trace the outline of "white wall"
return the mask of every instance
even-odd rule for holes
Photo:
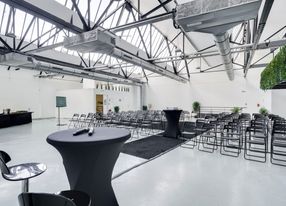
[[[140,88],[136,86],[124,86],[130,88],[129,92],[120,91],[116,91],[101,89],[95,89],[97,81],[84,79],[83,85],[84,89],[67,90],[58,91],[57,96],[67,96],[67,107],[61,109],[61,116],[64,118],[69,118],[75,113],[87,113],[96,111],[96,95],[99,94],[103,95],[104,99],[104,113],[107,113],[110,108],[113,112],[114,106],[120,106],[120,111],[137,110],[141,109],[140,102],[141,104],[140,92]],[[106,83],[101,82],[105,85]]]
[[[286,118],[286,90],[284,89],[280,89],[282,90],[272,90],[272,113],[283,117]]]
[[[28,110],[33,111],[33,118],[47,118],[56,116],[56,105],[55,101],[56,97],[56,92],[60,90],[71,88],[80,88],[83,86],[79,82],[62,80],[42,79],[32,76],[34,75],[40,73],[28,70],[22,70],[16,71],[12,68],[9,72],[6,67],[0,66],[0,113],[4,108],[9,108],[13,111],[22,110]]]
[[[95,96],[94,89],[73,89],[71,90],[63,90],[56,92],[57,96],[65,96],[66,98],[67,103],[67,107],[61,108],[61,117],[66,118],[70,118],[75,113],[84,113],[95,112]]]
[[[253,113],[258,112],[259,108],[261,107],[265,107],[271,110],[271,92],[264,92],[259,88],[260,74],[261,70],[250,70],[246,80],[243,76],[242,72],[236,72],[236,76],[234,81],[229,81],[225,72],[201,74],[197,74],[191,75],[190,83],[184,84],[165,78],[149,78],[149,82],[144,89],[144,105],[152,104],[152,109],[163,109],[167,107],[178,107],[192,112],[192,101],[199,101],[202,106],[212,106],[231,107],[235,106],[248,107],[243,111]],[[260,107],[256,105],[259,103]]]

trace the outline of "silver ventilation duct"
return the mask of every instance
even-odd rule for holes
[[[221,55],[222,59],[224,65],[228,76],[230,80],[234,80],[234,73],[230,48],[230,44],[228,30],[241,23],[244,21],[255,18],[257,16],[259,8],[261,4],[261,0],[196,0],[183,4],[177,6],[176,20],[178,24],[184,28],[186,32],[194,31],[214,34],[217,46]]]
[[[102,71],[93,72],[85,71],[81,69],[72,68],[64,66],[52,64],[36,60],[34,57],[29,56],[17,53],[9,53],[4,55],[0,55],[0,65],[23,68],[23,69],[27,69],[41,71],[51,72],[51,73],[67,75],[90,79],[101,81],[112,82],[112,83],[130,85],[141,86],[144,84],[140,80],[131,78],[132,79],[125,79],[116,74],[110,73],[106,73]]]
[[[149,62],[147,54],[141,49],[124,40],[108,31],[103,31],[99,28],[94,30],[93,30],[70,37],[65,38],[63,45],[67,49],[73,50],[84,53],[91,52],[95,52],[109,55],[116,58],[120,59],[124,61],[141,67],[152,72],[159,74],[184,83],[188,81],[188,79],[184,77],[175,74],[170,70],[174,69],[169,65],[165,63],[157,64]]]
[[[229,40],[229,36],[228,32],[224,32],[226,33],[216,34],[215,36],[215,40],[221,56],[222,58],[223,63],[225,67],[228,77],[231,81],[234,80],[234,73],[232,59],[230,45]]]

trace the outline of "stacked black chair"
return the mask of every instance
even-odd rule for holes
[[[189,128],[185,127],[187,122],[183,122],[181,129],[182,133],[181,137],[190,141],[188,143],[180,147],[192,148],[190,149],[192,149],[198,145],[198,150],[201,151],[213,153],[220,145],[223,127],[225,123],[226,120],[227,122],[227,115],[223,113],[215,115],[208,115],[204,120],[203,118],[197,119],[195,123],[188,123],[194,125],[189,125]]]
[[[86,117],[86,114],[81,114],[77,120],[77,122],[76,122],[74,127],[79,128],[80,128],[84,125]]]
[[[206,128],[206,132],[205,132],[199,136],[199,141],[198,150],[200,151],[212,153],[218,148],[218,139],[219,137],[220,139],[222,130],[221,132],[220,122],[218,121],[210,121],[209,124],[205,124],[204,127]]]
[[[151,124],[152,124],[152,130],[164,130],[164,126],[163,124],[161,112],[157,111],[153,114],[155,115],[153,116]]]
[[[116,113],[111,117],[111,119],[109,123],[108,121],[108,125],[112,127],[115,127],[120,124],[121,115]]]
[[[120,115],[119,125],[118,123],[117,127],[122,128],[127,128],[127,130],[130,126],[130,121],[132,117],[133,114],[132,113],[128,111],[129,112],[121,112]]]
[[[74,113],[72,117],[69,121],[69,123],[68,127],[70,128],[71,126],[76,127],[77,121],[78,123],[79,115],[80,114],[75,113],[75,115]]]
[[[181,138],[186,139],[184,140],[188,140],[185,144],[180,147],[192,149],[197,146],[197,143],[196,132],[195,132],[193,127],[187,127],[188,122],[187,121],[183,121],[181,125],[181,129],[180,127],[181,133]],[[189,124],[191,124],[190,122]]]
[[[83,127],[91,127],[93,125],[93,121],[94,115],[93,113],[88,113],[88,114],[82,124]]]
[[[251,119],[251,115],[248,113],[243,113],[239,115],[238,121],[241,123],[243,134],[244,135],[246,131],[247,127],[251,126],[250,125]]]
[[[90,120],[89,119],[90,123],[89,121],[89,127],[97,127],[98,125],[97,114],[95,113],[93,113]]]
[[[268,129],[259,127],[258,130],[255,126],[251,125],[253,126],[247,127],[245,134],[244,151],[244,158],[248,160],[262,162],[266,162],[267,158],[268,141],[268,137],[267,130]]]
[[[242,138],[243,140],[241,125],[236,123],[237,122],[229,122],[228,124],[224,126],[224,127],[221,139],[220,149],[220,153],[223,155],[237,157],[240,155],[242,147]]]
[[[115,117],[115,116],[116,115],[112,114],[108,116],[108,120],[105,121],[105,125],[108,127],[113,127],[114,125],[113,121]]]
[[[271,142],[270,159],[272,164],[283,166],[286,166],[286,120],[282,118],[275,118],[273,126],[271,138]]]
[[[136,116],[133,116],[130,120],[130,126],[132,127],[132,131],[131,133],[133,138],[136,132],[137,136],[138,138],[139,136],[139,131],[140,127],[139,129],[141,123],[140,119]]]
[[[42,174],[42,173],[46,171],[46,165],[45,165],[41,163],[28,163],[16,165],[8,167],[7,163],[11,161],[11,159],[9,155],[5,152],[4,151],[0,151],[0,167],[3,178],[9,181],[22,181],[22,192],[28,192],[29,188],[29,179],[33,178]]]
[[[143,118],[140,125],[141,131],[144,135],[145,134],[149,135],[151,132],[152,130],[153,132],[152,127],[152,117],[151,115],[147,113],[147,114],[144,115],[144,120]]]
[[[196,134],[196,136],[201,134],[205,132],[207,130],[206,127],[206,120],[204,119],[197,119],[196,121],[194,130]]]

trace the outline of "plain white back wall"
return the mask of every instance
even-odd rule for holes
[[[66,98],[67,103],[67,107],[61,108],[61,117],[64,118],[71,118],[74,113],[84,113],[86,114],[90,112],[95,112],[95,106],[94,89],[74,89],[70,90],[65,90],[59,91],[57,92],[57,96],[65,96]]]
[[[285,118],[286,118],[286,93],[285,89],[280,89],[282,90],[272,90],[272,112],[275,114],[277,114]]]
[[[22,110],[29,110],[33,112],[33,118],[47,118],[56,116],[56,92],[60,90],[71,88],[80,88],[83,86],[79,82],[62,80],[44,79],[32,76],[34,75],[40,73],[28,70],[22,70],[15,71],[12,67],[10,71],[7,71],[7,67],[0,66],[0,113],[4,108],[9,108],[13,111]]]
[[[149,82],[144,89],[144,104],[147,105],[151,104],[153,109],[164,109],[167,107],[178,107],[192,112],[192,105],[193,101],[199,101],[202,106],[209,106],[232,107],[236,106],[243,107],[248,107],[243,111],[254,113],[258,112],[260,107],[265,107],[271,111],[271,92],[267,91],[266,93],[259,88],[260,74],[261,70],[259,69],[249,71],[247,78],[244,78],[242,72],[236,72],[236,76],[234,81],[229,81],[226,76],[225,72],[214,73],[196,74],[192,75],[189,83],[184,84],[165,78],[149,78]]]
[[[123,86],[129,88],[130,90],[129,92],[123,91],[115,91],[103,89],[96,89],[96,84],[100,82],[98,82],[93,80],[84,79],[83,85],[84,89],[62,90],[57,92],[57,96],[63,96],[67,97],[67,107],[61,109],[61,117],[66,118],[70,118],[75,113],[84,113],[86,114],[90,112],[96,112],[96,94],[103,95],[103,103],[104,113],[107,113],[109,109],[114,110],[114,106],[119,106],[121,111],[136,110],[140,110],[141,106],[140,88],[136,86]],[[104,86],[108,83],[101,82]]]

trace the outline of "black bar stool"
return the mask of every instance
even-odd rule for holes
[[[28,192],[29,188],[29,179],[33,178],[41,174],[46,171],[46,165],[45,165],[41,163],[26,163],[8,167],[6,163],[10,162],[11,160],[10,156],[5,152],[4,151],[0,151],[0,167],[3,178],[9,181],[22,181],[22,192]]]

